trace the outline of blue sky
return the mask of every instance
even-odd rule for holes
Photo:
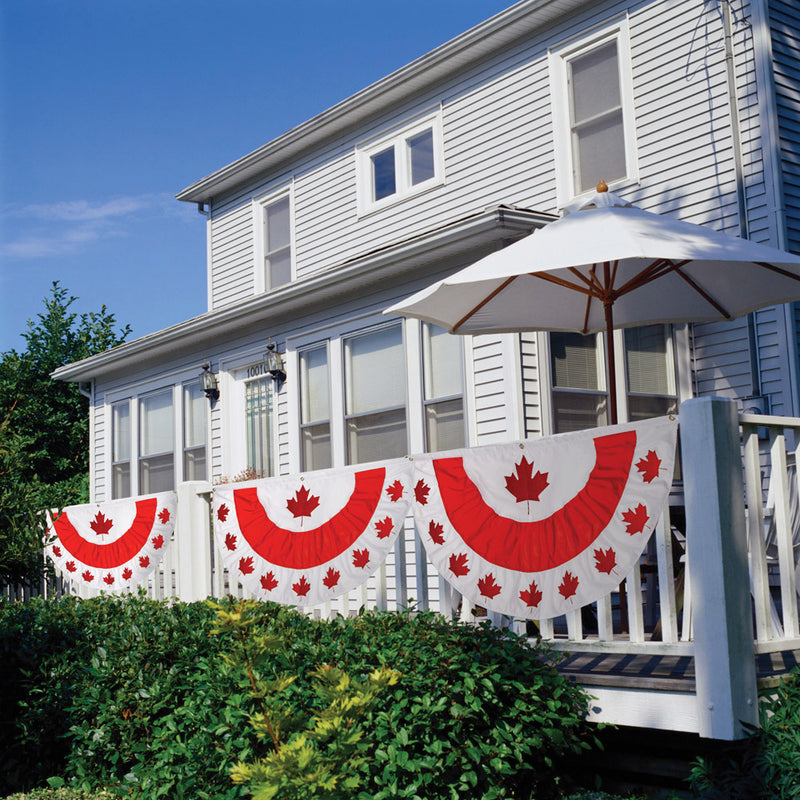
[[[177,192],[510,5],[512,0],[175,0],[0,0],[0,352],[25,346],[20,336],[56,280],[79,298],[73,307],[78,312],[97,310],[103,303],[139,337],[206,311],[205,222],[194,206],[174,200]]]

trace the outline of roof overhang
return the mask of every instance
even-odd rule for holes
[[[535,31],[596,0],[523,0],[449,41],[248,154],[191,185],[176,195],[179,201],[206,203],[267,172],[275,169],[306,152],[338,137],[391,108],[396,107],[420,93],[484,60],[527,37]]]
[[[377,287],[384,289],[401,285],[430,272],[430,266],[454,261],[453,270],[463,265],[463,257],[523,236],[555,219],[552,215],[521,209],[497,207],[459,220],[432,231],[364,255],[331,269],[317,273],[265,294],[260,294],[219,310],[207,313],[79,361],[62,366],[50,374],[53,379],[74,382],[86,381],[173,359],[181,354],[208,348],[218,349],[220,343],[244,334],[256,324],[267,321],[272,325],[328,307],[345,297],[362,296]]]

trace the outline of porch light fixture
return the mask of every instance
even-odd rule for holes
[[[276,350],[275,344],[270,340],[267,346],[267,350],[265,356],[265,360],[266,368],[272,378],[281,384],[286,378],[286,374],[283,361],[281,355]]]
[[[218,386],[218,382],[216,377],[211,370],[210,364],[206,361],[202,366],[202,372],[199,377],[202,390],[207,398],[213,401],[218,400],[220,395]]]

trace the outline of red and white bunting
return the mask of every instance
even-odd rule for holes
[[[305,606],[328,601],[362,584],[385,559],[404,523],[411,498],[411,463],[406,459],[397,459],[372,467],[352,467],[311,472],[306,474],[215,486],[213,496],[214,530],[218,548],[230,573],[258,597],[286,604]]]
[[[124,592],[144,582],[161,560],[173,534],[177,503],[176,492],[165,492],[153,495],[65,507],[59,515],[56,511],[48,512],[48,534],[45,552],[53,561],[64,577],[92,588],[112,593]]]
[[[665,503],[672,480],[677,426],[676,419],[664,417],[632,424],[559,435],[515,444],[485,447],[414,457],[414,511],[417,527],[433,565],[466,599],[492,610],[522,618],[547,618],[563,614],[603,597],[626,577],[643,551]]]

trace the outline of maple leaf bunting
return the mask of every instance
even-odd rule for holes
[[[173,491],[143,497],[119,499],[98,504],[86,504],[67,507],[60,514],[48,513],[48,536],[45,551],[65,578],[74,583],[82,583],[98,591],[123,592],[145,582],[162,558],[172,538],[178,496]]]
[[[645,547],[668,496],[674,462],[677,421],[664,417],[635,423],[501,445],[414,456],[413,508],[417,529],[435,568],[470,602],[520,618],[550,618],[599,599],[617,587],[633,567]]]
[[[214,488],[213,497],[215,539],[223,561],[229,572],[257,597],[287,604],[307,606],[329,601],[362,584],[384,561],[404,523],[410,502],[416,494],[411,481],[412,467],[408,458],[381,462],[373,468],[350,467],[312,472],[307,474],[220,485]]]

